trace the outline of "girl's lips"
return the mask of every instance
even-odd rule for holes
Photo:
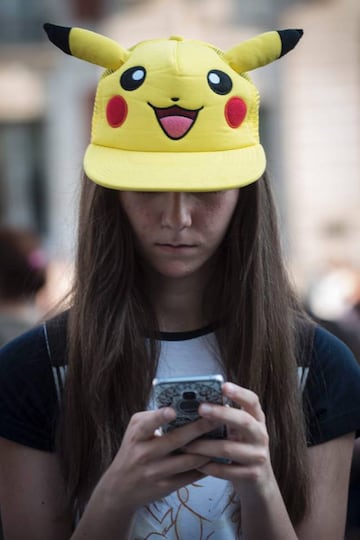
[[[159,243],[154,244],[161,249],[167,251],[183,251],[191,249],[193,249],[197,246],[193,245],[187,244],[179,244]]]
[[[159,243],[159,245],[174,247],[193,247],[193,245],[191,244],[185,244],[181,243],[177,244],[169,243]]]

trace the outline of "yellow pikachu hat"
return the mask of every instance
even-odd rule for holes
[[[50,40],[66,53],[89,62],[102,66],[105,70],[98,84],[93,115],[91,141],[84,156],[84,169],[90,179],[105,187],[121,190],[158,191],[209,191],[235,188],[249,184],[260,178],[266,167],[265,153],[259,141],[258,119],[259,115],[259,94],[246,72],[274,61],[292,49],[302,36],[302,30],[285,30],[268,32],[243,42],[224,52],[209,44],[176,36],[145,41],[127,49],[107,37],[84,29],[61,27],[46,23],[44,27]]]

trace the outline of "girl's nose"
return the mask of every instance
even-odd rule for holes
[[[192,221],[191,216],[191,203],[189,195],[184,192],[167,192],[164,201],[164,205],[162,211],[162,226],[179,230],[191,226]]]

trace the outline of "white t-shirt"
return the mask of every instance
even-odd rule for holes
[[[152,503],[138,510],[132,536],[133,540],[153,540],[161,538],[168,540],[237,540],[241,539],[240,528],[240,509],[239,500],[235,494],[230,482],[212,477],[205,477],[197,482],[186,486],[172,493],[163,499]],[[223,373],[214,333],[205,331],[171,334],[162,334],[160,357],[156,377],[164,377],[190,376]],[[149,404],[150,409],[155,406],[151,400]]]

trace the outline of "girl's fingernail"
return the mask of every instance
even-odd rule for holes
[[[226,385],[226,389],[227,393],[232,395],[233,394],[236,392],[236,385],[232,384],[234,383],[227,382]]]
[[[200,414],[204,414],[211,413],[212,409],[212,406],[206,403],[203,404],[202,403],[199,409]]]
[[[165,420],[173,420],[174,418],[174,410],[170,408],[164,408],[163,411],[163,416]]]

